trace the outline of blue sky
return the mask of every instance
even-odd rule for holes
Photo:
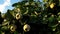
[[[6,13],[8,9],[13,9],[12,4],[13,4],[21,0],[0,0],[0,12],[5,13]]]
[[[13,9],[12,4],[13,4],[21,0],[0,0],[0,12],[5,13],[6,13],[8,9]]]

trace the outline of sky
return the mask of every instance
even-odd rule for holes
[[[21,0],[0,0],[0,12],[2,13],[6,13],[8,9],[12,10],[13,9],[12,4],[13,4],[20,1]]]

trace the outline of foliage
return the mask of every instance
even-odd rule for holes
[[[8,9],[6,13],[4,14],[3,15],[0,11],[0,34],[60,34],[60,0],[44,0],[41,2],[38,0],[23,0],[20,2],[15,3],[11,6],[15,8],[11,10]],[[26,24],[27,24],[27,25],[26,26]]]

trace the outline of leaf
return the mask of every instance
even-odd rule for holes
[[[4,30],[2,31],[7,30],[8,30],[8,27],[7,26],[3,26],[2,28],[1,26],[1,30]]]
[[[15,30],[14,34],[18,34],[17,30],[16,32]]]
[[[58,26],[57,20],[54,16],[50,16],[48,19],[49,23],[48,21],[48,26],[50,27],[54,27]]]
[[[51,24],[52,21],[53,23],[54,17],[49,17],[48,19]]]
[[[49,0],[43,0],[43,2],[47,2]]]
[[[3,22],[2,25],[3,26],[9,24],[9,21],[5,21],[7,22]]]
[[[58,16],[57,20],[60,21],[60,16]]]
[[[57,24],[50,27],[55,27],[59,25]]]

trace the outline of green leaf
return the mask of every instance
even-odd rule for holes
[[[49,0],[43,0],[43,2],[47,2]]]
[[[48,19],[51,24],[52,21],[53,23],[54,17],[49,17]]]
[[[60,21],[60,16],[58,16],[57,20]]]
[[[16,32],[15,30],[14,34],[18,34],[17,30]]]
[[[48,19],[48,26],[50,27],[54,27],[58,26],[57,20],[54,16],[50,16]]]
[[[60,24],[56,24],[50,27],[55,27],[59,25]]]

